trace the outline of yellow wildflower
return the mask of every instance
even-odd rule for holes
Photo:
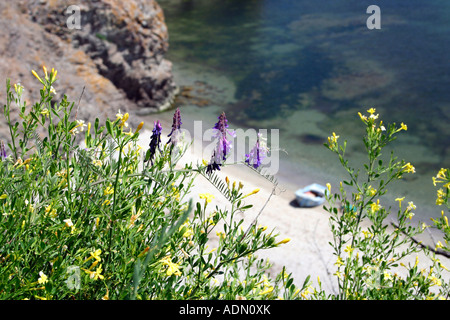
[[[369,108],[371,109],[367,110],[368,113],[373,114],[377,111],[376,110],[375,108]]]
[[[225,237],[225,233],[223,232],[216,232],[216,235],[220,238],[224,239]]]
[[[443,190],[444,189],[439,189],[438,191],[437,189],[437,194],[436,205],[442,205],[445,201],[445,195],[446,195]]]
[[[7,197],[7,195],[6,194],[2,194],[1,196],[0,194],[0,200],[6,199]]]
[[[412,201],[407,203],[409,204],[408,205],[407,210],[410,211],[415,210],[416,208],[416,207]]]
[[[370,231],[363,230],[362,232],[365,238],[368,239],[369,237],[369,239],[373,237],[373,233],[369,232]]]
[[[406,198],[404,197],[400,198],[396,198],[395,201],[399,201],[399,206],[401,209],[401,205],[402,201]]]
[[[209,203],[215,198],[214,195],[207,193],[201,193],[203,194],[199,194],[200,199],[205,199],[205,204]]]
[[[105,276],[101,275],[102,270],[102,266],[100,265],[95,271],[87,270],[88,269],[83,269],[85,272],[89,274],[90,278],[95,280],[100,279],[104,279],[104,277]]]
[[[339,137],[339,136],[334,133],[336,132],[333,132],[331,137],[328,137],[328,141],[331,146],[334,146],[337,141]]]
[[[90,254],[90,257],[88,259],[94,258],[95,260],[100,261],[101,261],[101,259],[100,255],[102,251],[100,250],[102,249],[98,249],[94,251],[93,250]]]
[[[378,198],[376,203],[374,203],[374,202],[370,204],[370,205],[372,212],[373,213],[377,212],[381,209],[381,205],[379,204],[379,200]]]
[[[113,194],[114,192],[114,188],[111,188],[111,186],[108,186],[104,191],[104,193],[105,197],[107,195]]]
[[[38,281],[39,284],[44,284],[48,282],[48,278],[41,270],[39,273],[40,278],[39,276]]]
[[[46,108],[44,108],[40,113],[45,116],[48,117],[49,117],[49,113],[50,114],[48,109]]]
[[[45,75],[45,79],[48,80],[48,78],[49,80],[48,75],[47,69],[44,64],[43,67],[42,66]]]
[[[101,264],[96,270],[93,275],[91,273],[91,278],[94,278],[94,280],[101,279],[105,278],[103,277],[105,276],[101,275],[102,269]]]
[[[44,84],[44,82],[39,76],[35,70],[33,70],[31,71],[34,76],[43,84]]]
[[[277,244],[278,245],[287,243],[292,239],[288,238],[285,238],[287,239],[284,239]]]
[[[175,263],[174,264],[169,256],[166,257],[160,260],[162,264],[167,266],[167,268],[166,272],[167,276],[175,275],[176,276],[181,276],[182,274],[179,268],[179,265]]]
[[[260,228],[262,232],[266,230],[267,228],[267,226],[263,226],[259,225],[258,228],[259,230]]]
[[[340,256],[338,256],[337,261],[335,263],[336,266],[340,266],[344,265],[344,262]]]
[[[374,196],[376,194],[377,190],[371,186],[369,186],[367,191],[368,191],[369,196]]]
[[[52,67],[51,76],[50,82],[53,83],[56,78],[57,72],[57,70],[56,70],[53,68]]]
[[[274,289],[273,286],[268,286],[270,287],[266,287],[261,293],[260,291],[260,295],[265,295],[271,293],[273,290]]]
[[[118,125],[121,127],[128,127],[128,123],[125,121],[127,121],[129,117],[129,113],[125,113],[122,117],[121,119],[121,123]]]
[[[14,84],[15,92],[18,94],[16,95],[21,95],[23,91],[24,87],[19,83],[18,84]]]
[[[106,288],[106,292],[105,296],[102,297],[102,300],[109,300],[109,292],[108,288]]]
[[[190,237],[194,234],[192,228],[190,228],[190,225],[188,221],[186,221],[179,229],[180,231],[184,229],[182,228],[186,228],[186,229],[183,234],[182,236],[185,238],[189,238]]]
[[[255,189],[251,192],[243,197],[244,198],[245,198],[254,194],[258,193],[260,190],[258,187],[257,189]]]
[[[359,116],[363,122],[367,122],[367,117],[363,115],[359,112],[358,113]]]
[[[135,132],[135,134],[139,132],[142,128],[144,124],[144,122],[141,122],[138,126]]]
[[[64,221],[66,227],[73,227],[73,223],[70,218],[68,219],[63,220],[63,223]]]
[[[448,169],[441,168],[438,173],[437,176],[438,177],[436,178],[443,179],[445,178],[445,174],[447,170]]]
[[[399,128],[399,132],[401,130],[403,130],[407,131],[407,125],[402,122],[401,125],[400,129]]]
[[[401,168],[405,169],[402,171],[409,173],[415,173],[415,169],[414,166],[413,166],[409,163],[408,163]]]
[[[343,250],[346,252],[350,254],[352,254],[352,253],[354,249],[351,245],[347,245],[345,249]]]

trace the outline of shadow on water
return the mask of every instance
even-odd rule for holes
[[[230,115],[238,118],[242,117],[242,111],[249,118],[254,120],[271,118],[281,116],[287,116],[289,112],[297,109],[300,105],[299,103],[300,95],[320,86],[323,80],[328,78],[333,68],[332,62],[326,56],[323,52],[313,47],[308,47],[298,51],[295,55],[297,58],[290,63],[285,65],[276,65],[270,64],[266,66],[256,58],[254,62],[254,68],[248,71],[246,76],[241,80],[236,82],[237,87],[236,98],[247,102],[248,106],[242,110],[242,105],[230,106]]]

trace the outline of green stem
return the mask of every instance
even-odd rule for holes
[[[108,254],[105,265],[105,271],[111,255],[112,240],[113,234],[113,225],[115,221],[116,204],[117,192],[117,188],[120,175],[120,170],[122,159],[123,144],[121,144],[119,148],[119,155],[118,164],[115,182],[114,186],[113,201],[113,207],[112,214],[110,220],[109,241],[108,250]]]

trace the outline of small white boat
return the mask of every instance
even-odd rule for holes
[[[325,202],[325,193],[326,187],[318,184],[314,183],[296,191],[295,194],[297,203],[302,207],[312,207],[320,205]]]

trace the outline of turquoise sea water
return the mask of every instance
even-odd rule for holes
[[[336,183],[346,177],[335,156],[322,145],[333,132],[348,141],[347,156],[358,167],[364,158],[362,141],[363,127],[357,114],[374,106],[385,123],[407,123],[408,131],[400,134],[392,146],[397,156],[413,164],[418,172],[392,185],[393,197],[402,196],[418,205],[416,215],[422,220],[439,215],[442,208],[434,206],[436,191],[431,179],[441,167],[450,167],[450,2],[446,0],[376,1],[349,0],[345,1],[325,0],[314,1],[296,0],[158,0],[164,11],[169,31],[169,51],[167,58],[172,61],[179,85],[189,89],[188,93],[196,99],[185,100],[181,108],[186,123],[197,119],[213,125],[219,113],[224,110],[232,128],[278,128],[280,132],[280,147],[288,152],[280,154],[283,164],[278,175],[299,188],[310,182]],[[381,30],[369,30],[366,26],[367,6],[377,4],[381,10]]]

